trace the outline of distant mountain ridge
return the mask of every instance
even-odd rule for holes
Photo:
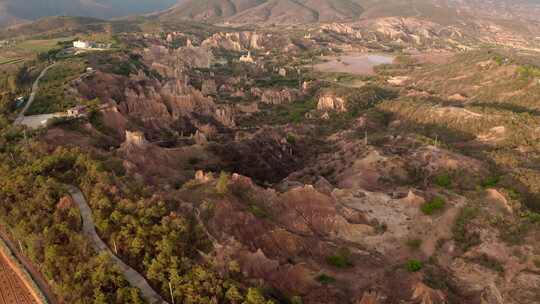
[[[420,17],[444,23],[455,23],[468,18],[472,15],[500,19],[525,19],[535,21],[540,21],[540,0],[179,0],[177,5],[163,13],[161,18],[168,20],[179,18],[210,22],[253,23],[297,23],[346,21],[380,17]]]
[[[0,25],[11,25],[23,21],[32,21],[43,17],[52,16],[81,16],[99,18],[105,19],[109,18],[148,13],[158,11],[169,8],[177,3],[177,0],[0,0]]]
[[[414,17],[432,21],[442,24],[463,24],[477,17],[513,21],[525,22],[536,27],[540,27],[540,0],[0,0],[0,25],[4,26],[26,21],[33,21],[45,16],[83,16],[104,19],[123,16],[151,13],[157,18],[164,21],[191,20],[213,23],[256,24],[281,24],[354,21],[384,17]]]
[[[288,23],[324,22],[328,21],[347,20],[358,18],[364,10],[357,0],[180,0],[176,6],[163,15],[164,19],[185,18],[208,21],[227,21],[239,23],[252,23],[265,22]]]

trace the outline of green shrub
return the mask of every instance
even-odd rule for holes
[[[290,301],[291,304],[303,304],[302,298],[299,296],[293,296]]]
[[[518,67],[517,71],[519,75],[523,78],[529,78],[540,77],[540,68],[539,68],[535,66],[529,66],[522,66]]]
[[[526,215],[527,219],[532,222],[535,223],[540,224],[540,213],[532,212],[528,212]]]
[[[216,189],[219,194],[226,194],[228,190],[229,179],[229,175],[226,172],[222,171],[216,185]]]
[[[423,263],[421,261],[417,260],[409,260],[406,264],[406,269],[410,272],[416,272],[420,271],[423,267]]]
[[[338,268],[345,268],[352,267],[353,265],[352,261],[350,259],[350,252],[348,249],[344,248],[339,250],[336,254],[327,257],[327,262],[328,264]]]
[[[289,133],[286,138],[287,142],[292,145],[293,144],[295,144],[297,140],[295,136],[294,135]]]
[[[450,187],[452,184],[452,180],[450,175],[446,173],[442,173],[444,174],[438,174],[440,175],[436,176],[434,181],[437,186],[444,188],[450,188]]]
[[[249,210],[252,214],[258,218],[267,218],[269,217],[269,213],[263,208],[257,205],[253,205],[255,204],[249,206]]]
[[[500,181],[500,176],[491,176],[487,178],[482,182],[482,187],[485,188],[491,188],[497,186],[497,185]]]
[[[440,210],[444,208],[445,204],[446,204],[444,199],[440,197],[436,197],[430,201],[425,203],[421,206],[421,210],[424,214],[429,215],[431,215]]]
[[[336,279],[330,276],[323,273],[316,277],[316,280],[321,283],[326,285],[327,284],[335,283]]]

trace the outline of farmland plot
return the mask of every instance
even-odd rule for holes
[[[0,304],[39,304],[32,296],[30,292],[21,279],[15,272],[6,259],[0,255]]]

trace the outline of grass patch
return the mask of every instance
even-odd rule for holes
[[[526,217],[529,221],[535,224],[540,224],[540,213],[532,212],[527,212]]]
[[[447,173],[443,173],[438,175],[437,175],[434,180],[434,183],[438,186],[444,188],[450,188],[452,184],[452,180],[451,176]]]
[[[480,265],[486,268],[490,269],[499,273],[504,273],[504,269],[500,262],[495,259],[490,257],[485,254],[483,254],[479,256],[474,258],[468,259],[472,262]]]
[[[421,206],[421,210],[424,214],[428,215],[432,215],[437,212],[443,209],[446,203],[444,199],[440,197],[437,197],[433,199],[432,200],[425,203]]]
[[[348,268],[353,266],[350,255],[351,255],[349,250],[345,248],[343,248],[333,255],[330,256],[326,259],[328,264],[337,268]]]
[[[487,178],[482,182],[482,187],[485,188],[492,188],[496,186],[497,186],[501,179],[500,176],[491,176]]]
[[[531,78],[535,78],[540,77],[540,68],[539,68],[535,66],[520,66],[519,68],[518,66],[517,72],[520,76],[521,77],[526,79]]]
[[[330,284],[335,282],[336,280],[335,278],[330,276],[323,273],[317,276],[316,279],[319,283],[321,283],[325,285]]]
[[[216,185],[216,189],[217,193],[223,195],[227,193],[229,189],[228,190],[229,186],[230,178],[229,174],[223,171],[220,174],[219,178]]]
[[[58,47],[61,43],[72,40],[72,37],[65,38],[51,39],[46,39],[26,40],[22,41],[15,46],[16,49],[26,52],[32,52],[37,53],[46,52],[50,50]]]
[[[258,218],[267,218],[269,217],[269,213],[263,208],[257,205],[253,204],[251,205],[250,205],[248,210],[255,216]]]
[[[405,266],[408,271],[411,272],[417,272],[423,269],[423,264],[421,261],[412,259],[414,260],[408,260]]]
[[[472,247],[477,245],[481,243],[480,239],[480,235],[476,232],[472,232],[468,227],[469,223],[478,215],[479,211],[477,208],[469,207],[464,207],[460,212],[452,229],[453,236],[454,240],[459,247],[464,251],[466,251]]]
[[[62,112],[76,105],[78,101],[66,95],[64,90],[67,83],[78,77],[84,72],[85,66],[83,62],[79,60],[68,60],[60,63],[49,69],[41,81],[34,102],[28,111],[27,115],[45,114],[58,112]]]

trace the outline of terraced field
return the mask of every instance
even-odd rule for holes
[[[4,257],[0,254],[0,304],[39,304],[32,296],[30,292],[23,282]]]

